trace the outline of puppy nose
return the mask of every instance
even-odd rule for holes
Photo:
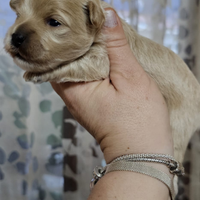
[[[17,48],[19,48],[25,40],[25,36],[22,34],[18,33],[14,33],[13,35],[12,33],[12,44]]]

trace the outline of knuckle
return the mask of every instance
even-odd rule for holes
[[[123,47],[128,45],[128,43],[126,39],[127,38],[121,37],[123,38],[114,38],[107,41],[107,47],[108,49],[117,48]]]

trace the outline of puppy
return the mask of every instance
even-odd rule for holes
[[[10,7],[17,13],[17,18],[14,24],[9,30],[5,39],[5,49],[13,58],[16,64],[26,71],[24,77],[26,81],[31,81],[35,83],[47,81],[62,82],[72,81],[74,82],[100,80],[109,76],[109,61],[106,49],[105,38],[101,31],[105,18],[104,8],[110,7],[107,3],[97,0],[10,0]],[[156,82],[166,101],[170,115],[170,120],[173,136],[175,157],[179,162],[183,162],[184,153],[192,134],[200,127],[200,87],[197,81],[184,62],[170,50],[146,38],[139,35],[126,23],[122,20],[123,27],[129,44],[134,54],[138,61],[144,69]]]

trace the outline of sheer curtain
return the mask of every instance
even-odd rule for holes
[[[64,105],[60,99],[53,91],[48,83],[37,85],[25,83],[22,77],[23,72],[14,64],[12,60],[3,50],[3,39],[8,28],[14,22],[15,14],[10,10],[8,1],[0,1],[0,199],[13,200],[13,199],[24,200],[59,200],[64,199],[77,200],[86,200],[89,194],[89,183],[92,176],[92,171],[95,166],[100,164],[104,165],[103,157],[98,145],[94,140],[73,118],[66,108],[63,109]],[[198,55],[200,54],[200,27],[199,0],[116,0],[105,0],[113,5],[121,17],[133,26],[141,34],[157,42],[166,46],[181,56],[200,81],[200,59]],[[186,171],[186,176],[179,180],[179,193],[176,200],[200,200],[200,182],[199,178],[200,170],[200,133],[197,132],[192,138],[187,150],[184,163]]]
[[[21,200],[29,200],[62,199],[63,191],[63,153],[61,136],[62,116],[63,103],[57,95],[53,91],[49,83],[45,83],[40,85],[35,85],[27,83],[22,78],[23,72],[15,65],[10,57],[4,52],[3,45],[3,40],[8,27],[15,21],[15,15],[9,7],[9,1],[0,1],[0,199],[12,200],[16,199]]]

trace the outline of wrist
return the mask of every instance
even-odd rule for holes
[[[129,134],[126,138],[126,134],[123,135],[123,137],[119,135],[117,138],[117,133],[115,137],[106,137],[100,142],[100,146],[104,155],[105,160],[107,164],[109,163],[116,158],[122,156],[122,155],[133,154],[140,154],[144,153],[155,154],[165,154],[169,155],[174,156],[172,139],[171,132],[167,132],[169,133],[163,134],[159,137],[143,138],[145,139],[134,137],[134,135]],[[165,138],[164,135],[169,135]]]
[[[118,171],[118,172],[122,171],[127,172],[134,172],[149,176],[158,180],[165,184],[168,188],[170,193],[171,199],[174,199],[175,195],[174,188],[174,183],[173,181],[174,175],[180,176],[184,175],[184,170],[182,166],[171,156],[170,155],[156,154],[131,154],[127,155],[124,155],[115,159],[109,164],[105,167],[104,168],[100,167],[97,167],[94,169],[92,183],[91,181],[91,186],[92,190],[95,184],[104,176],[108,173]]]
[[[91,200],[96,199],[97,196],[102,197],[99,199],[111,199],[111,197],[121,199],[132,199],[134,195],[134,199],[146,199],[150,200],[157,199],[168,199],[169,195],[169,191],[167,187],[161,182],[160,181],[148,176],[141,174],[133,172],[118,171],[114,171],[114,172],[106,174],[97,184],[92,191],[90,196],[88,200]],[[101,192],[104,191],[103,193]]]

